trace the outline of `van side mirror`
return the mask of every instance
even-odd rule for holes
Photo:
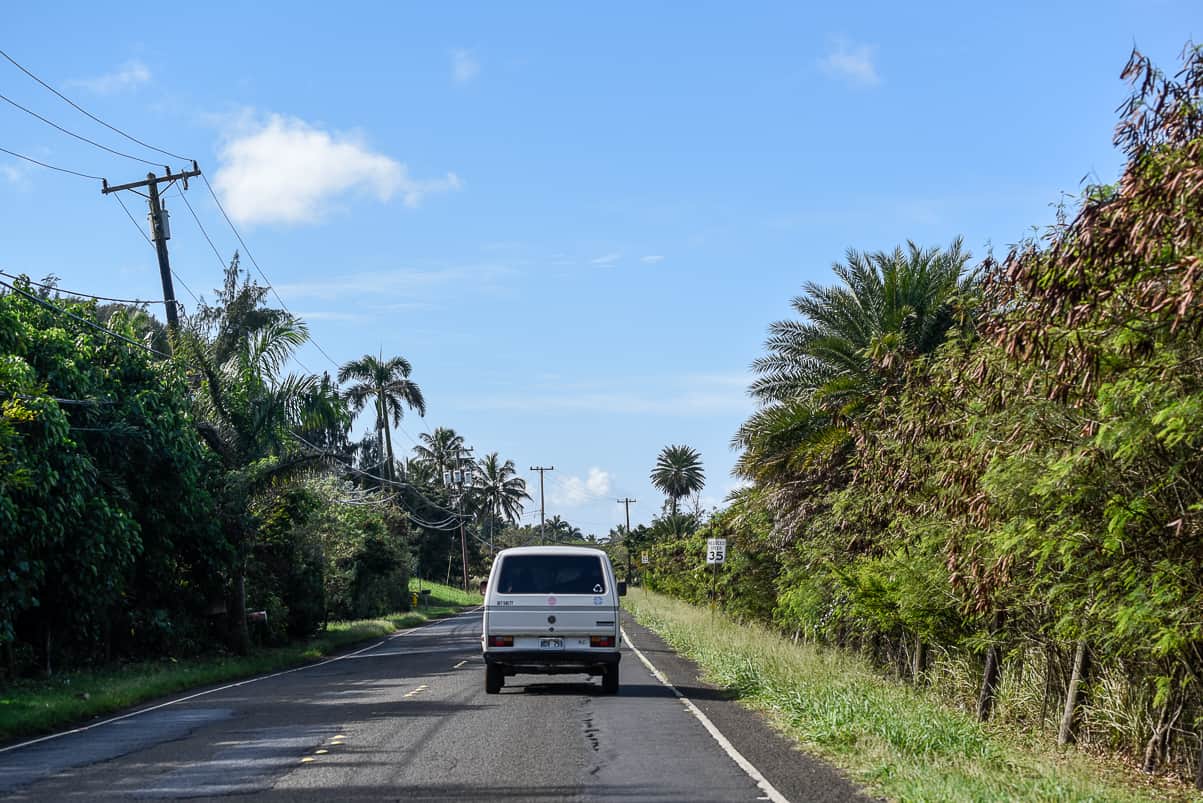
[[[624,581],[617,581],[617,592],[619,597],[625,596],[627,593],[627,583]]]

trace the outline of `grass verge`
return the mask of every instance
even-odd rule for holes
[[[699,664],[708,680],[735,693],[742,702],[767,713],[775,725],[809,751],[830,760],[871,791],[899,801],[1104,801],[1203,800],[1183,785],[1164,779],[1152,779],[1073,751],[1061,752],[979,723],[967,713],[947,707],[923,691],[882,677],[854,655],[808,645],[797,645],[765,628],[736,622],[728,618],[643,589],[633,589],[623,603],[641,623],[657,632],[674,648]]]
[[[423,581],[423,588],[432,589],[427,607],[374,619],[330,622],[326,630],[307,640],[280,647],[257,648],[248,656],[214,656],[134,662],[101,669],[60,673],[49,679],[19,680],[0,689],[0,742],[41,734],[188,689],[257,675],[309,663],[337,653],[353,644],[386,635],[481,604],[481,595],[466,594],[458,589]],[[411,582],[411,590],[418,590],[417,581]]]

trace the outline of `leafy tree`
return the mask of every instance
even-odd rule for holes
[[[700,454],[690,447],[683,445],[669,445],[662,450],[650,475],[651,482],[668,498],[671,515],[677,516],[679,499],[702,490],[704,486],[705,477]]]
[[[35,293],[29,284],[17,283],[18,291],[0,296],[0,565],[0,642],[8,653],[10,670],[14,668],[13,643],[34,644],[44,671],[52,669],[52,655],[71,663],[155,649],[192,649],[204,633],[196,624],[226,560],[210,516],[211,502],[206,489],[208,468],[185,408],[186,385],[170,363],[81,322],[99,323],[97,306],[55,299],[51,289]],[[136,323],[120,309],[105,320],[116,333],[137,342]]]

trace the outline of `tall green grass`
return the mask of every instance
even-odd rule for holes
[[[461,589],[428,580],[411,578],[409,588],[411,592],[419,591],[419,588],[430,590],[429,601],[431,606],[454,607],[470,607],[483,604],[483,596],[475,591],[466,592]]]
[[[678,651],[699,663],[711,682],[735,692],[743,702],[765,711],[776,725],[810,751],[827,758],[875,793],[903,801],[1088,801],[1203,800],[1182,785],[1162,779],[1149,779],[1131,770],[1072,751],[1062,753],[980,723],[966,713],[947,706],[927,692],[882,677],[854,655],[808,645],[798,645],[769,630],[730,619],[642,589],[633,589],[624,603],[640,622],[657,632]]]
[[[49,679],[21,680],[0,687],[0,742],[43,733],[112,713],[153,699],[197,687],[244,678],[305,664],[337,653],[355,643],[384,636],[482,603],[481,597],[453,588],[423,581],[423,587],[432,589],[428,606],[375,619],[333,622],[313,638],[281,647],[260,648],[243,657],[226,655],[181,659],[168,657],[155,661],[132,662],[96,670],[61,673]],[[412,581],[411,590],[418,590],[417,581]]]

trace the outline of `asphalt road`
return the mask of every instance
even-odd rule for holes
[[[620,695],[603,696],[598,681],[576,675],[510,677],[501,695],[486,696],[479,647],[479,611],[427,625],[321,664],[181,697],[87,729],[0,752],[0,797],[14,800],[61,801],[248,798],[268,801],[407,800],[835,801],[862,800],[855,788],[828,766],[798,752],[753,713],[697,682],[695,669],[628,618],[624,627],[636,646],[677,689],[660,682],[628,647],[623,657]]]

